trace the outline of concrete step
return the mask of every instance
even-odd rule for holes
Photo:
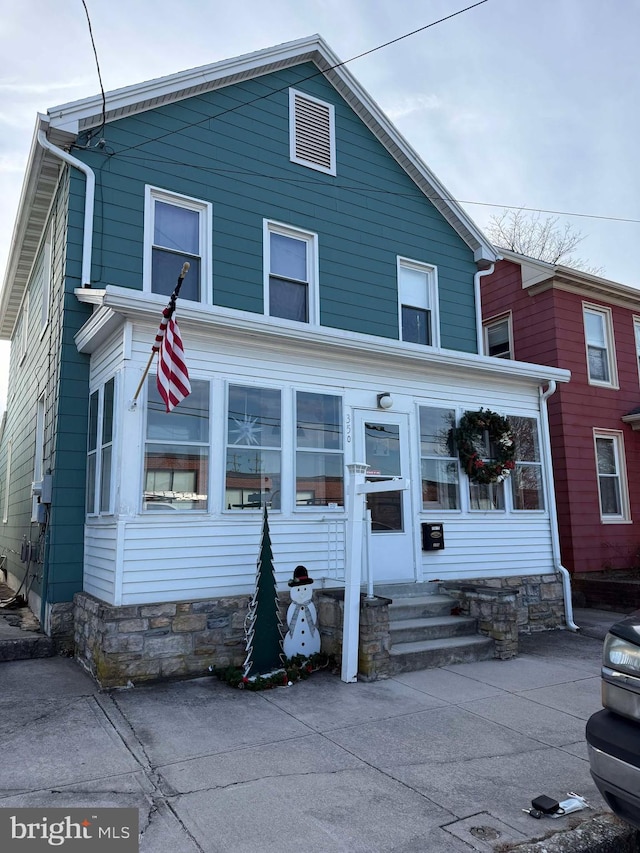
[[[53,640],[45,635],[41,634],[39,635],[32,635],[16,638],[0,637],[0,662],[4,662],[49,657],[56,655]]]
[[[391,642],[394,647],[400,643],[404,643],[439,639],[448,637],[477,635],[477,620],[471,617],[453,616],[449,615],[422,618],[395,620],[390,623]]]
[[[457,604],[456,600],[449,596],[440,594],[435,595],[411,596],[394,598],[389,606],[389,618],[392,623],[402,620],[440,616],[449,616],[453,607]]]
[[[456,637],[416,642],[399,643],[391,648],[390,653],[392,674],[396,674],[431,668],[436,668],[458,663],[466,663],[481,660],[494,659],[494,643],[492,639],[477,635],[466,637]]]

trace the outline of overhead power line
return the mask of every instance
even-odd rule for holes
[[[96,47],[94,39],[91,21],[88,9],[85,0],[82,1],[87,20],[91,42],[95,59],[98,77],[101,91],[102,103],[102,111],[101,124],[96,134],[100,135],[106,123],[106,98],[102,79],[100,66]]]
[[[323,71],[318,71],[299,81],[298,85],[319,76],[323,76],[328,72],[396,43],[460,15],[488,2],[488,0],[479,0],[477,2],[428,24],[400,36],[334,65]],[[289,89],[289,84],[230,108],[222,110],[214,115],[210,115],[200,120],[190,123],[186,123],[176,130],[172,130],[153,138],[125,148],[117,153],[120,154],[160,140],[170,135],[212,120],[270,97],[275,94]]]

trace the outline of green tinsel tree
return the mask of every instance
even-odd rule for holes
[[[251,602],[247,619],[246,640],[247,654],[244,665],[244,677],[263,675],[282,667],[283,660],[282,651],[282,625],[279,613],[272,549],[268,521],[267,508],[265,504],[260,550],[257,565],[256,589]]]

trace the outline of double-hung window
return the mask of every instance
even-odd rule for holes
[[[601,520],[604,523],[617,523],[630,521],[630,515],[623,438],[622,432],[607,430],[594,430],[595,451],[598,482]]]
[[[455,510],[460,508],[459,499],[459,467],[454,444],[455,412],[451,409],[420,407],[421,476],[422,484],[422,506],[424,510],[435,509]]]
[[[439,331],[437,285],[437,276],[435,267],[404,258],[398,258],[398,283],[400,338],[404,341],[427,346],[440,346]]]
[[[589,383],[595,385],[617,386],[617,375],[613,337],[612,315],[610,309],[602,306],[589,305],[583,304],[583,312]]]
[[[315,506],[344,505],[343,479],[344,473],[343,451],[342,398],[333,395],[298,391],[296,395],[296,506]]]
[[[250,386],[230,385],[228,389],[226,477],[225,506],[227,510],[258,509],[265,505],[273,509],[281,509],[281,390]]]
[[[211,204],[151,187],[147,187],[145,221],[145,289],[168,297],[173,292],[184,263],[190,263],[189,271],[183,282],[180,293],[181,299],[208,302],[209,260],[209,248],[211,229]]]
[[[274,222],[265,221],[264,226],[265,313],[269,316],[306,323],[317,324],[319,311],[318,302],[318,268],[317,235]]]
[[[544,510],[544,505],[541,458],[536,419],[509,415],[509,420],[515,443],[515,467],[510,476],[512,490],[513,510]]]
[[[513,350],[511,323],[511,314],[489,321],[484,324],[484,340],[485,354],[490,356],[508,359],[514,359]]]
[[[191,379],[191,393],[169,414],[157,389],[156,376],[151,376],[147,385],[147,413],[144,480],[144,509],[156,511],[182,511],[207,510],[208,497],[209,441],[209,385],[208,381]]]
[[[111,378],[100,388],[91,393],[89,403],[88,445],[86,488],[86,512],[90,515],[113,513],[112,500],[112,471],[115,379]]]

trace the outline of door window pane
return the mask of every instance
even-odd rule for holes
[[[376,477],[386,477],[401,476],[400,445],[400,429],[397,424],[365,423],[365,450],[366,462],[369,466],[367,473],[367,478]]]

